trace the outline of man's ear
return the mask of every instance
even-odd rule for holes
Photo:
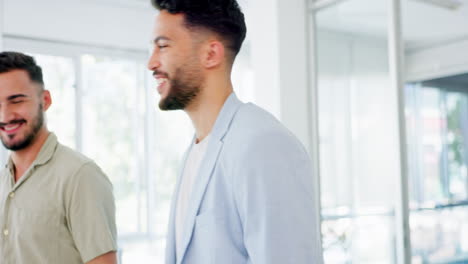
[[[45,111],[51,106],[52,102],[52,100],[50,92],[48,90],[44,90],[42,93],[41,99],[43,104],[43,110]]]
[[[203,61],[203,65],[207,68],[214,68],[222,64],[225,59],[225,48],[223,43],[217,40],[211,40],[206,43]]]

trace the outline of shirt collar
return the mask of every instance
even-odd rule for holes
[[[48,162],[52,157],[55,152],[58,142],[56,135],[52,132],[50,132],[46,140],[34,161],[31,166],[33,167],[38,165],[42,165]],[[11,171],[13,170],[14,166],[13,162],[10,155],[10,158],[8,159],[7,168]]]
[[[35,165],[42,165],[46,163],[52,158],[58,144],[58,141],[56,135],[52,132],[50,132],[48,137],[46,141],[43,145],[38,155],[33,163],[33,167]]]

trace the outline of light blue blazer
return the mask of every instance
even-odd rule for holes
[[[270,114],[254,105],[241,103],[232,93],[224,105],[211,132],[210,141],[193,188],[182,241],[183,251],[180,256],[176,256],[174,219],[182,172],[179,177],[172,205],[166,251],[166,264],[286,264],[304,264],[321,263],[321,255],[318,235],[316,228],[318,211],[315,207],[313,188],[313,178],[310,159],[300,142]]]

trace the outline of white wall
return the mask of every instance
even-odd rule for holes
[[[156,11],[152,8],[130,7],[120,4],[113,5],[108,2],[99,1],[45,0],[40,1],[22,0],[3,0],[5,13],[3,17],[5,34],[24,37],[77,43],[131,49],[148,50],[153,22],[153,16]]]
[[[275,0],[257,0],[252,2],[246,14],[248,37],[250,37],[252,44],[251,48],[252,52],[251,54],[252,66],[255,74],[254,78],[255,88],[255,102],[273,114],[278,118],[281,118],[280,92],[279,53],[279,46],[278,41],[279,39],[278,24],[277,20],[279,15],[278,7]],[[262,14],[260,19],[258,14]]]
[[[309,119],[308,109],[310,100],[309,96],[307,38],[306,1],[302,0],[256,0],[251,2],[247,23],[252,51],[252,63],[255,79],[255,102],[276,116],[308,147],[310,142]]]
[[[456,42],[452,42],[442,45],[416,50],[411,50],[406,52],[406,81],[417,81],[430,79],[464,73],[468,72],[468,53],[466,52],[468,49],[468,40],[461,40]]]

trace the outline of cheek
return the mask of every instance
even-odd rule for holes
[[[184,52],[173,49],[173,50],[168,51],[162,55],[160,59],[162,68],[165,72],[169,74],[171,73],[173,74],[175,70],[176,69],[180,67],[189,61],[190,61],[191,58],[187,56],[183,56]]]
[[[19,108],[18,115],[22,118],[27,120],[31,120],[34,118],[38,115],[39,108],[39,104],[33,103],[27,103],[29,104],[25,104],[20,110]]]
[[[28,116],[29,112],[29,109],[26,103],[22,103],[20,104],[10,106],[10,109],[8,110],[16,116],[21,116],[19,117]]]

